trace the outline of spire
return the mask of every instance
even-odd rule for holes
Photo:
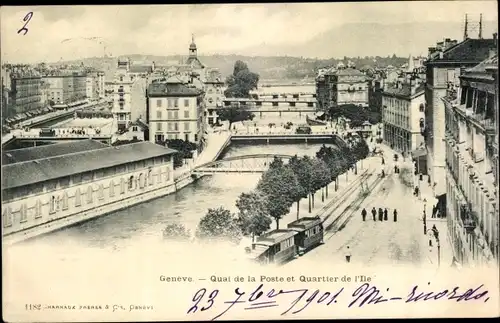
[[[192,34],[192,42],[189,47],[189,56],[193,57],[197,56],[197,47],[194,40],[194,34]]]

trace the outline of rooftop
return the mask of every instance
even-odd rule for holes
[[[467,39],[447,49],[443,52],[442,57],[439,55],[431,59],[430,59],[428,63],[433,64],[443,62],[478,62],[482,61],[489,56],[490,49],[496,48],[495,41],[494,39]]]
[[[89,140],[85,140],[40,146],[7,151],[2,151],[2,165],[6,165],[23,162],[69,154],[82,152],[104,148],[109,147],[109,146],[98,141],[90,139]]]
[[[265,244],[265,242],[269,242],[272,244],[282,241],[291,237],[295,235],[296,233],[292,231],[286,230],[274,230],[258,237],[257,241],[255,242],[258,244]]]
[[[132,65],[131,67],[130,65],[129,72],[132,73],[151,73],[153,70],[152,66],[142,65]]]
[[[148,88],[148,97],[182,97],[197,96],[203,93],[202,91],[195,88],[189,87],[183,84],[179,83],[163,83],[158,82],[156,83],[151,83]]]
[[[471,68],[466,70],[464,74],[460,77],[465,78],[471,78],[478,77],[482,79],[487,79],[491,81],[495,80],[494,79],[490,71],[486,70],[497,66],[498,66],[498,62],[497,55],[488,58],[477,65]]]
[[[177,151],[149,142],[139,142],[117,147],[109,147],[62,155],[46,158],[28,161],[2,166],[2,189],[13,188],[43,182],[54,179],[106,168],[128,163],[166,155],[171,155]]]
[[[340,69],[337,71],[337,75],[340,76],[365,76],[365,74],[358,70],[354,68],[347,68],[345,69]]]

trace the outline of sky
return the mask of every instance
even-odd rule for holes
[[[193,33],[201,54],[231,54],[258,55],[256,48],[271,45],[288,47],[306,43],[321,34],[346,24],[365,23],[395,24],[409,22],[463,22],[465,12],[476,18],[481,12],[485,21],[497,21],[497,1],[397,1],[392,2],[297,3],[255,4],[224,4],[137,6],[127,5],[105,6],[59,6],[1,7],[0,12],[1,55],[2,61],[24,63],[51,62],[107,55],[147,54],[152,55],[185,55]],[[29,31],[24,35],[17,32],[24,24],[23,19],[29,11],[34,13],[26,27]],[[436,42],[444,37],[436,29]],[[387,54],[392,54],[391,48],[387,48]],[[360,49],[360,56],[367,54]],[[287,55],[294,56],[294,52]]]

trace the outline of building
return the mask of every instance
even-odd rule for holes
[[[368,80],[366,75],[360,71],[354,68],[350,67],[349,68],[341,69],[337,71],[337,105],[353,104],[362,106],[367,107],[369,103],[368,86]]]
[[[403,152],[408,153],[417,149],[424,144],[421,128],[424,123],[424,116],[425,98],[424,91],[425,87],[422,80],[417,79],[415,80],[411,79],[407,82],[397,82],[392,86],[387,86],[382,93],[382,105],[383,139],[391,148],[399,152]]]
[[[147,107],[149,131],[149,137],[151,142],[162,142],[168,139],[180,139],[196,143],[200,147],[203,141],[205,110],[204,95],[203,91],[182,82],[170,79],[165,82],[156,82],[149,85],[147,92]]]
[[[93,100],[99,99],[105,97],[105,73],[101,71],[90,71],[87,73],[86,84],[86,98]]]
[[[122,71],[118,71],[115,77],[113,85],[113,103],[112,110],[113,116],[117,124],[118,131],[123,132],[127,129],[132,121],[132,97],[131,93],[134,82],[131,75],[126,72]]]
[[[498,58],[494,55],[473,68],[466,69],[460,77],[460,85],[458,89],[450,88],[442,99],[446,108],[445,117],[446,140],[445,145],[446,177],[446,210],[448,225],[448,231],[454,250],[454,256],[459,263],[472,266],[490,264],[499,265],[499,239],[498,180]]]
[[[200,80],[204,81],[205,73],[205,66],[199,59],[197,55],[197,48],[196,44],[194,40],[194,34],[192,37],[192,41],[189,47],[189,55],[184,65],[189,68],[188,69],[190,73],[194,72],[199,78],[200,76]],[[182,71],[182,65],[180,68],[181,68]]]
[[[218,120],[217,109],[221,108],[223,107],[224,93],[224,81],[222,81],[222,77],[217,70],[211,70],[208,74],[204,83],[205,87],[205,102],[207,114],[206,124],[210,125],[217,124]]]
[[[3,83],[5,82],[4,91],[5,89],[8,97],[7,101],[7,116],[11,116],[37,110],[42,107],[41,99],[42,101],[42,79],[39,73],[29,67],[23,66],[16,66],[5,70],[2,74]]]
[[[3,152],[2,179],[2,220],[4,241],[15,242],[54,230],[160,196],[176,191],[173,176],[173,160],[172,155],[176,151],[148,142],[142,142],[116,147],[111,147],[92,140],[86,140],[75,142],[49,145]]]
[[[86,73],[73,72],[69,74],[52,75],[44,76],[43,80],[48,84],[48,100],[53,102],[56,104],[66,104],[85,99],[87,96],[87,77]]]
[[[445,169],[445,144],[444,140],[445,130],[445,109],[442,98],[446,96],[449,89],[455,89],[459,86],[459,77],[466,68],[470,68],[478,64],[489,56],[490,51],[496,47],[494,39],[467,39],[460,43],[447,39],[443,42],[438,43],[438,46],[429,48],[429,55],[426,64],[426,88],[425,92],[426,104],[426,109],[424,135],[426,145],[428,174],[433,185],[435,196],[440,196],[446,192]]]
[[[316,96],[318,105],[318,109],[323,111],[327,111],[331,108],[337,106],[337,90],[336,86],[337,81],[335,68],[328,68],[319,71],[316,80]]]
[[[316,95],[319,109],[326,111],[333,107],[337,107],[341,105],[353,104],[365,107],[369,106],[369,79],[364,73],[352,67],[345,68],[343,63],[339,63],[336,68],[330,68],[319,72],[316,81]]]

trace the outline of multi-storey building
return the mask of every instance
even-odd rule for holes
[[[42,80],[40,74],[29,68],[15,68],[9,72],[10,76],[10,86],[8,90],[9,94],[9,103],[8,114],[11,115],[33,111],[39,109],[41,106],[42,93],[41,86]]]
[[[48,145],[3,152],[2,159],[2,220],[4,241],[14,242],[32,237],[154,198],[168,194],[175,191],[172,155],[176,151],[148,142],[142,142],[116,147],[111,147],[93,140]]]
[[[327,68],[329,69],[320,70],[316,79],[316,96],[319,110],[326,111],[337,105],[337,84],[336,69],[332,68]]]
[[[132,99],[131,92],[134,81],[132,80],[132,76],[127,73],[122,71],[118,71],[115,77],[113,85],[113,103],[112,110],[113,116],[116,122],[119,131],[125,131],[129,126],[132,121]]]
[[[445,125],[444,104],[441,98],[445,97],[449,88],[455,88],[459,86],[459,77],[462,71],[468,68],[475,66],[488,57],[490,49],[495,48],[495,41],[492,39],[467,39],[460,43],[448,39],[443,42],[438,43],[437,47],[429,48],[429,56],[426,65],[426,88],[425,92],[426,104],[426,109],[424,135],[426,145],[428,174],[433,185],[435,195],[440,196],[446,192],[445,177],[445,146],[444,139]]]
[[[326,111],[330,109],[341,105],[352,104],[359,105],[365,107],[369,106],[369,79],[364,73],[352,67],[344,68],[342,63],[337,66],[338,67],[324,70],[319,72],[316,81],[316,95],[319,109]]]
[[[360,71],[354,68],[350,67],[351,68],[341,69],[337,71],[337,105],[353,104],[362,106],[367,107],[369,103],[368,86],[368,79],[366,75]]]
[[[454,254],[457,261],[465,265],[478,265],[493,264],[498,265],[499,257],[499,224],[497,192],[498,181],[498,60],[496,55],[467,70],[460,77],[460,86],[457,91],[454,87],[447,89],[447,95],[442,98],[446,108],[445,120],[446,132],[446,192],[448,231],[454,250]]]
[[[221,108],[223,107],[224,91],[224,83],[221,76],[219,72],[215,70],[211,70],[208,74],[204,83],[205,87],[205,101],[207,113],[207,118],[206,123],[210,125],[218,123],[217,109]]]
[[[425,105],[424,86],[423,81],[418,79],[411,79],[406,82],[397,82],[391,86],[387,86],[382,93],[382,105],[383,139],[390,147],[397,151],[407,153],[417,149],[424,143],[421,133],[421,128],[424,123],[424,109]]]
[[[47,98],[57,104],[65,104],[85,99],[87,96],[87,78],[86,74],[74,72],[70,74],[50,75],[44,77],[44,82],[48,83],[49,86]]]
[[[166,80],[169,82],[156,82],[149,85],[147,92],[147,101],[148,121],[150,134],[149,135],[150,141],[161,142],[167,139],[180,139],[196,143],[201,144],[203,140],[205,111],[204,95],[203,91],[180,81],[170,80]]]

